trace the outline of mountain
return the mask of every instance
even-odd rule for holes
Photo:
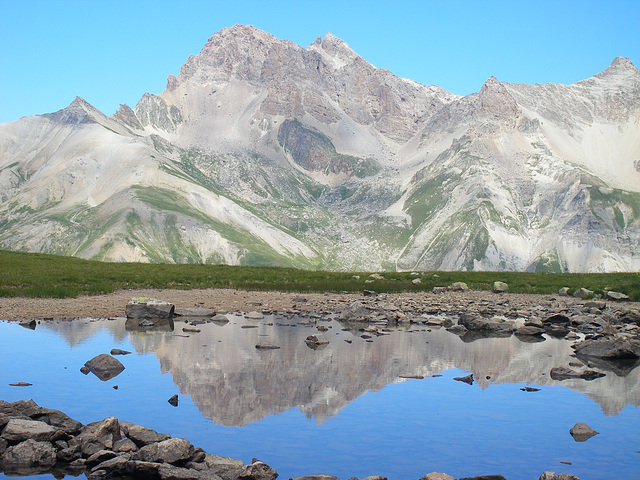
[[[214,34],[198,55],[189,57],[177,76],[170,75],[162,95],[145,94],[133,109],[124,104],[109,118],[79,97],[59,112],[26,118],[0,125],[0,248],[55,253],[113,261],[192,262],[269,265],[352,270],[496,270],[584,272],[640,270],[640,72],[628,59],[617,57],[605,71],[572,85],[529,85],[504,83],[490,77],[478,92],[461,98],[435,86],[425,86],[374,67],[330,33],[305,49],[250,26],[237,25]]]

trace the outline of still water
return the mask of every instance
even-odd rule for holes
[[[303,340],[318,330],[308,319],[267,316],[259,322],[230,314],[228,323],[199,325],[200,333],[183,332],[184,322],[175,322],[174,328],[151,332],[127,327],[125,319],[40,322],[33,331],[11,322],[0,322],[0,399],[11,402],[32,397],[39,405],[60,410],[85,424],[113,416],[186,439],[210,453],[241,459],[249,464],[254,456],[270,465],[284,478],[322,473],[344,478],[383,475],[392,480],[415,480],[435,470],[459,477],[500,473],[510,480],[537,479],[543,471],[575,473],[581,480],[640,479],[640,368],[613,372],[593,381],[577,380],[554,381],[548,376],[551,368],[572,362],[570,342],[551,338],[535,343],[521,342],[517,337],[480,339],[470,342],[443,330],[409,326],[378,337],[362,339],[362,332],[333,320],[316,322],[329,328],[325,335],[331,342],[324,348],[310,349]],[[123,373],[107,381],[80,372],[80,367],[91,358],[114,348],[129,350],[133,354],[117,357],[125,366]],[[579,421],[601,433],[584,442],[575,442],[568,430]],[[472,386],[452,379],[470,373],[476,378]],[[262,342],[281,347],[276,350],[257,350],[254,345]],[[178,408],[166,402],[173,394],[179,394]],[[31,387],[11,387],[14,382],[31,382]],[[533,393],[520,390],[525,385],[541,388]]]

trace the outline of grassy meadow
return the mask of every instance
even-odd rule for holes
[[[109,293],[119,289],[142,288],[168,288],[181,289],[204,288],[231,288],[249,290],[269,290],[303,292],[357,292],[365,289],[380,292],[401,292],[430,290],[436,286],[446,286],[458,281],[465,282],[471,289],[490,289],[494,281],[508,282],[510,292],[535,293],[556,293],[561,287],[569,287],[569,293],[583,286],[599,295],[608,290],[623,292],[635,300],[640,300],[640,273],[572,274],[553,274],[506,272],[421,272],[417,275],[407,272],[377,272],[385,278],[368,283],[370,272],[334,272],[301,270],[288,268],[190,264],[157,264],[100,262],[61,256],[0,250],[0,297],[75,297],[82,294],[96,294]],[[421,283],[416,285],[411,282],[420,277]]]

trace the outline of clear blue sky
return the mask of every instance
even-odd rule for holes
[[[249,24],[305,47],[328,31],[343,39],[360,55],[379,68],[389,68],[394,74],[426,84],[435,84],[461,96],[478,91],[486,79],[493,75],[501,81],[519,83],[572,83],[589,77],[606,68],[616,56],[626,56],[640,68],[640,0],[575,1],[545,0],[351,1],[347,0],[293,1],[196,1],[0,0],[0,123],[63,108],[79,95],[110,116],[122,102],[134,107],[144,92],[162,93],[168,73],[177,74],[188,55],[197,54],[212,34],[233,24]]]

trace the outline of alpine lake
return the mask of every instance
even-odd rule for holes
[[[611,369],[602,378],[553,380],[549,370],[573,362],[571,341],[545,335],[534,341],[516,336],[464,338],[437,327],[411,324],[391,328],[382,335],[365,335],[362,325],[347,324],[334,318],[270,315],[256,321],[238,313],[227,315],[227,321],[191,325],[179,320],[155,328],[143,328],[122,318],[109,319],[39,320],[34,330],[11,321],[0,321],[0,398],[8,402],[32,398],[40,406],[59,410],[85,424],[112,416],[185,439],[209,453],[250,462],[255,457],[273,467],[283,479],[315,474],[329,474],[344,479],[379,474],[391,480],[416,480],[434,470],[459,477],[500,474],[510,480],[538,479],[544,470],[574,474],[582,480],[640,479],[640,368]],[[118,375],[104,380],[79,370],[90,359],[115,348],[132,352],[118,357],[126,368]],[[600,433],[584,441],[576,441],[568,431],[581,421]],[[304,340],[320,327],[329,344],[311,347]],[[473,383],[453,380],[473,373]],[[175,407],[167,400],[177,393],[180,402]],[[255,348],[260,343],[280,348]],[[29,477],[51,479],[52,474]],[[31,386],[9,386],[22,381]]]

